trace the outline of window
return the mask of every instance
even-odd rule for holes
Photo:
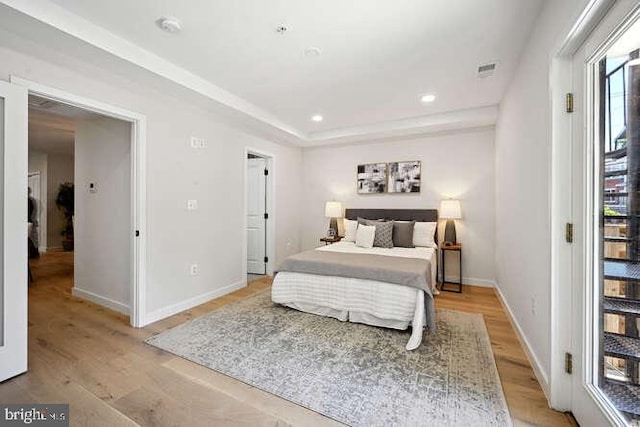
[[[600,175],[601,207],[600,239],[601,249],[600,270],[604,273],[599,280],[600,298],[599,382],[599,386],[632,426],[640,426],[640,378],[639,373],[640,351],[640,337],[638,333],[640,325],[640,112],[640,69],[639,52],[636,50],[624,55],[609,55],[600,62],[600,140],[601,166]]]

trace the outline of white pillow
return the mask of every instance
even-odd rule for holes
[[[358,221],[354,220],[350,220],[345,218],[343,221],[344,225],[344,237],[343,241],[350,242],[355,242],[356,240],[356,232],[358,225]]]
[[[434,237],[437,226],[437,222],[416,222],[414,227],[413,242],[414,246],[419,247],[429,247],[437,249],[437,245],[434,240]]]
[[[356,242],[355,240],[356,246],[366,248],[372,248],[374,240],[375,234],[375,226],[358,225],[356,233]]]

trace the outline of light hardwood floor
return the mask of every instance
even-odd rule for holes
[[[233,425],[286,426],[330,426],[338,423],[287,401],[170,354],[144,344],[143,339],[229,303],[240,300],[270,286],[270,278],[254,281],[246,288],[141,329],[130,328],[126,316],[71,296],[73,259],[71,252],[53,252],[31,262],[35,281],[29,288],[29,372],[0,384],[0,403],[70,403],[71,425],[155,425],[214,426]],[[484,315],[509,408],[515,425],[539,425],[552,426],[575,425],[572,416],[548,409],[545,398],[514,332],[492,289],[465,286],[462,294],[444,292],[435,299],[438,307],[481,313]]]

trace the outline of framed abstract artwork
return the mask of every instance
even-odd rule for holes
[[[368,194],[385,193],[387,185],[387,163],[376,163],[372,164],[357,165],[357,194]]]
[[[402,162],[393,162],[388,164],[388,193],[420,193],[421,177],[421,161],[404,161]]]

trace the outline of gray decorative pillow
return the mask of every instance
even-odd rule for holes
[[[393,240],[393,222],[379,222],[375,224],[374,247],[392,248],[394,247]]]
[[[357,220],[359,224],[364,225],[374,225],[377,223],[382,222],[386,222],[386,220],[384,219],[380,219],[374,220],[366,219],[361,217],[357,217]]]
[[[393,221],[393,247],[399,247],[414,248],[413,239],[413,235],[414,231],[415,221]]]
[[[394,246],[393,241],[393,222],[389,222],[378,220],[369,220],[361,218],[358,218],[358,223],[364,225],[371,226],[375,226],[375,234],[373,246],[376,247],[391,248]]]

